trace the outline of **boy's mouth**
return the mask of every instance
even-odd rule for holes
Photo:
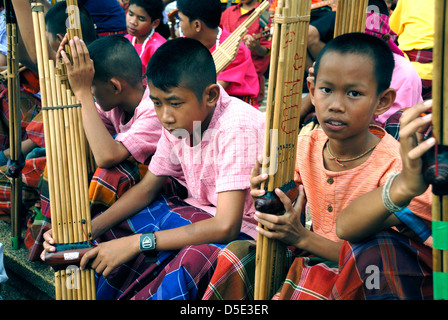
[[[329,129],[334,130],[340,130],[347,125],[343,122],[339,120],[333,119],[329,119],[324,122]]]

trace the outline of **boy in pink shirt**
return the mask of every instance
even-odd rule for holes
[[[143,65],[143,73],[144,73],[150,58],[154,53],[166,40],[164,37],[154,30],[159,26],[164,8],[162,0],[152,0],[148,1],[136,0],[131,0],[126,14],[126,25],[128,34],[124,35],[133,45],[140,57]]]
[[[177,1],[177,6],[179,10],[180,27],[184,36],[198,40],[204,45],[213,53],[216,49],[230,34],[228,31],[224,30],[219,26],[221,18],[221,5],[219,0],[203,1],[185,0]],[[226,91],[229,95],[237,97],[257,108],[258,108],[258,98],[259,88],[258,77],[251,55],[251,51],[241,42],[235,58],[225,70],[218,74],[217,78],[219,83]]]
[[[63,51],[61,53],[67,65],[67,71],[71,87],[82,106],[83,127],[97,166],[89,185],[90,208],[92,217],[110,207],[123,193],[141,180],[147,170],[147,165],[155,151],[162,131],[162,127],[156,116],[153,103],[149,98],[149,89],[144,87],[141,76],[142,72],[142,66],[141,61],[130,42],[121,36],[115,35],[110,35],[97,40],[87,47],[82,40],[76,39],[70,43],[74,57],[79,56],[79,62],[71,65]],[[51,216],[47,186],[47,180],[43,179],[41,202],[42,213],[47,219]],[[49,229],[45,228],[41,229],[38,239],[42,237],[42,233]],[[38,245],[33,251],[39,250]],[[64,48],[64,41],[60,48]]]
[[[149,62],[146,74],[151,97],[158,117],[164,128],[147,173],[139,183],[130,189],[110,208],[92,220],[92,234],[101,243],[86,254],[81,262],[83,268],[90,259],[93,267],[101,275],[96,296],[101,299],[193,299],[201,296],[211,276],[218,252],[227,243],[235,239],[252,239],[255,234],[254,210],[249,190],[249,177],[257,155],[261,151],[264,134],[264,115],[249,105],[228,95],[216,81],[216,71],[211,52],[197,40],[186,38],[177,38],[163,44]],[[160,194],[163,187],[170,178],[185,187],[188,195],[184,202],[178,195]],[[51,245],[51,232],[47,232],[45,247],[47,251],[55,250]]]

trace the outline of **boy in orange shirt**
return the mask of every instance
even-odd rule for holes
[[[415,147],[412,141],[417,128],[414,123],[403,133],[400,156],[400,144],[380,127],[370,124],[372,116],[386,111],[395,100],[395,90],[389,87],[394,65],[392,53],[385,42],[367,34],[354,33],[340,36],[328,44],[321,53],[315,65],[315,82],[308,82],[311,97],[321,128],[299,136],[295,180],[303,191],[294,205],[279,189],[275,192],[285,206],[285,214],[280,216],[256,212],[256,220],[270,230],[257,230],[263,235],[283,242],[302,255],[292,260],[284,283],[273,299],[427,299],[432,297],[432,282],[431,194],[427,184],[421,183],[421,161],[409,158],[408,151]],[[219,254],[218,265],[204,299],[251,299],[253,295],[255,244],[249,241],[238,241],[230,244]],[[268,177],[259,174],[259,163],[254,169],[251,181],[251,193],[254,198],[264,196],[258,185]],[[411,108],[405,124],[411,123],[421,112],[430,108],[428,104]],[[300,225],[300,215],[305,204],[306,193],[306,212],[311,215],[312,230]],[[377,282],[369,284],[369,265],[377,269]],[[414,120],[421,126],[430,124],[431,117]],[[433,139],[419,147],[428,150],[434,143]],[[415,185],[419,188],[406,188]]]

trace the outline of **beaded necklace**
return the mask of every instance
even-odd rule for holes
[[[140,58],[141,58],[144,52],[147,42],[151,39],[153,34],[154,34],[154,29],[152,29],[150,33],[147,37],[142,45],[142,48],[140,54],[139,53]],[[132,39],[132,44],[135,48],[136,39],[135,35]]]
[[[329,160],[335,160],[336,163],[341,166],[344,167],[344,164],[340,163],[343,162],[348,162],[353,161],[359,159],[363,157],[372,151],[377,145],[378,144],[376,144],[361,154],[355,157],[348,159],[341,159],[333,155],[330,150],[330,143],[328,139],[327,141],[326,145],[329,156],[330,154]]]

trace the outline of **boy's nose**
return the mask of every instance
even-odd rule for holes
[[[336,112],[341,112],[345,110],[344,101],[342,96],[338,95],[333,95],[333,99],[331,101],[329,106],[329,110]]]
[[[161,115],[161,122],[164,123],[168,124],[176,122],[175,121],[175,119],[173,115],[170,111],[169,108],[163,108]]]

